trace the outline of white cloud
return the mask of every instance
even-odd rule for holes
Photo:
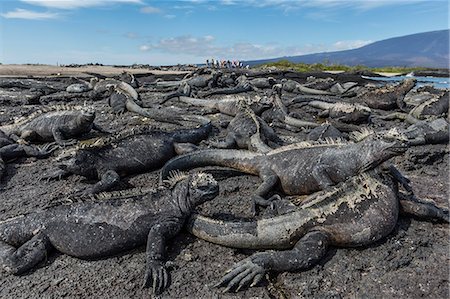
[[[163,16],[168,19],[172,19],[176,18],[176,15],[171,14],[167,14]]]
[[[59,17],[59,14],[55,13],[45,12],[37,12],[29,10],[23,9],[19,9],[19,8],[14,11],[12,11],[8,12],[0,15],[5,18],[11,19],[15,18],[16,19],[41,20],[50,19],[55,19]]]
[[[119,3],[128,4],[143,4],[142,0],[20,0],[23,2],[33,5],[59,9],[71,9],[91,7],[98,6],[105,6],[113,4],[121,4]]]
[[[291,56],[322,52],[345,50],[360,47],[371,42],[362,40],[346,41],[338,41],[332,44],[308,44],[301,46],[284,46],[277,44],[256,44],[248,42],[240,42],[224,46],[216,44],[216,40],[214,36],[209,35],[198,37],[189,35],[162,39],[155,43],[149,43],[140,46],[140,50],[146,52],[150,51],[155,52],[162,52],[168,54],[180,55],[180,54],[193,56],[203,60],[209,57],[232,59],[249,59],[272,58],[287,56]]]
[[[146,7],[142,7],[140,10],[141,13],[150,14],[157,14],[162,13],[162,10],[156,7],[148,6],[144,6]]]
[[[333,44],[334,51],[335,50],[344,50],[358,48],[364,46],[373,42],[374,41],[368,40],[351,40],[349,41],[338,41]]]

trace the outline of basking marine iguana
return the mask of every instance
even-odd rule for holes
[[[13,124],[1,126],[0,130],[9,136],[16,140],[21,139],[25,141],[56,141],[57,144],[62,146],[74,144],[78,141],[74,139],[66,139],[69,138],[79,136],[88,132],[92,129],[105,133],[107,132],[94,123],[95,116],[95,112],[92,108],[86,107],[57,106],[38,111],[18,120]]]
[[[224,141],[210,143],[211,146],[219,148],[231,148],[235,147],[242,148],[259,152],[267,152],[272,150],[272,148],[268,146],[266,142],[270,140],[275,143],[282,142],[271,127],[262,119],[255,114],[248,106],[243,103],[241,108],[241,112],[237,113],[235,117],[231,121],[227,127],[227,134]]]
[[[151,287],[155,294],[159,294],[167,288],[170,282],[169,274],[164,264],[167,241],[177,235],[196,206],[214,198],[218,193],[218,184],[210,174],[197,173],[192,175],[176,174],[169,182],[169,187],[163,187],[156,190],[146,190],[145,196],[137,196],[132,192],[113,192],[109,194],[99,194],[98,199],[109,198],[105,200],[62,205],[16,217],[0,222],[0,265],[10,273],[17,275],[24,273],[45,259],[50,249],[54,248],[62,253],[82,259],[94,259],[107,257],[146,244],[146,265],[144,287]],[[119,199],[115,199],[117,193]]]
[[[41,147],[30,145],[20,144],[16,143],[3,132],[0,129],[0,181],[4,173],[6,167],[5,162],[6,161],[21,157],[30,157],[45,158],[49,156],[57,147],[50,143]]]
[[[351,247],[368,245],[388,235],[393,229],[397,222],[399,210],[407,214],[424,218],[432,218],[442,221],[449,222],[448,210],[442,209],[429,202],[421,201],[414,197],[399,196],[396,182],[390,176],[375,169],[341,183],[334,187],[316,193],[303,200],[298,207],[291,207],[280,215],[246,222],[230,221],[221,221],[198,215],[193,215],[188,222],[188,230],[196,236],[207,241],[229,247],[251,249],[273,249],[269,251],[256,253],[234,265],[215,286],[226,286],[225,292],[231,290],[238,291],[242,288],[255,286],[268,271],[296,271],[309,268],[316,264],[324,257],[330,246]]]
[[[120,114],[126,111],[130,111],[157,121],[173,123],[178,123],[174,120],[182,120],[184,117],[178,117],[179,111],[175,111],[175,109],[167,108],[143,108],[136,103],[136,99],[126,90],[121,88],[119,84],[116,86],[110,86],[111,95],[108,99],[109,106],[113,109],[114,113]]]
[[[243,150],[201,150],[178,156],[170,160],[161,170],[161,179],[165,179],[170,171],[190,169],[196,167],[215,165],[233,168],[248,174],[258,175],[263,181],[253,196],[253,213],[256,213],[256,204],[267,206],[271,201],[263,198],[279,183],[284,194],[293,195],[304,195],[324,189],[377,166],[391,158],[406,151],[406,145],[401,140],[387,141],[375,133],[370,131],[354,134],[358,142],[354,143],[342,142],[306,142],[284,146],[266,153],[259,153]]]
[[[59,165],[59,169],[51,173],[43,176],[49,179],[54,179],[73,174],[80,175],[92,179],[96,179],[101,180],[93,186],[82,193],[87,194],[92,194],[108,190],[119,183],[121,177],[132,174],[135,174],[157,169],[176,154],[177,147],[179,143],[197,143],[208,136],[212,128],[211,122],[197,128],[191,129],[178,130],[171,132],[164,132],[147,127],[137,127],[110,137],[105,138],[101,138],[89,145],[76,149],[73,157]]]
[[[201,99],[189,97],[181,96],[179,98],[180,101],[191,105],[204,107],[217,110],[221,113],[232,116],[236,116],[241,110],[242,102],[243,102],[247,105],[253,110],[256,115],[260,115],[264,111],[272,106],[272,101],[269,97],[251,96],[250,97],[246,96],[241,97],[241,96],[228,97],[221,99],[214,100],[212,99]]]
[[[405,105],[404,100],[405,95],[414,87],[417,81],[416,79],[411,78],[403,81],[399,84],[394,86],[385,86],[377,88],[374,90],[369,90],[363,93],[356,97],[356,101],[365,103],[369,107],[374,109],[391,110],[398,108],[402,109]]]

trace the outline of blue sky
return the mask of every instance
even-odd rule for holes
[[[106,64],[125,64],[142,63],[156,65],[184,63],[202,63],[208,58],[233,59],[256,59],[349,49],[361,46],[371,42],[397,36],[449,28],[449,0],[317,0],[195,0],[173,1],[131,0],[24,0],[8,1],[0,0],[0,63],[31,63],[60,64],[96,62]]]

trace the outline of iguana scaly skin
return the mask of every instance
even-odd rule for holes
[[[403,212],[417,216],[437,219],[448,222],[448,210],[439,209],[434,204],[416,200],[398,199],[397,185],[390,176],[374,169],[326,190],[318,192],[300,202],[300,206],[294,207],[277,216],[246,222],[221,221],[198,215],[192,215],[187,229],[196,236],[207,241],[234,248],[257,249],[273,249],[275,250],[256,253],[234,265],[216,286],[226,285],[225,291],[232,290],[238,291],[242,288],[256,285],[268,271],[295,271],[310,268],[322,259],[330,246],[351,247],[368,245],[388,235],[396,225],[399,211],[399,202]]]
[[[47,178],[57,178],[71,174],[75,174],[94,179],[101,180],[91,188],[86,189],[83,193],[92,194],[108,190],[120,182],[120,177],[132,174],[140,173],[156,169],[160,167],[176,154],[176,147],[178,143],[196,143],[207,137],[213,126],[209,123],[194,129],[179,130],[171,132],[164,132],[152,129],[147,127],[135,128],[131,130],[122,132],[115,136],[108,138],[101,138],[88,147],[78,149],[72,158],[59,166],[60,169],[48,175]]]
[[[200,173],[190,175],[176,175],[174,179],[170,180],[171,187],[146,192],[145,196],[124,196],[119,192],[120,199],[114,199],[114,196],[107,196],[108,200],[101,200],[94,202],[85,202],[67,205],[62,205],[45,210],[9,219],[0,223],[0,265],[9,272],[16,275],[22,274],[32,268],[46,257],[51,248],[68,255],[84,259],[103,258],[147,244],[146,257],[147,262],[144,283],[144,287],[152,287],[154,293],[159,294],[169,285],[169,274],[164,264],[167,241],[174,237],[182,228],[186,219],[196,206],[215,197],[218,193],[218,185],[211,175]],[[105,198],[104,194],[98,198]]]
[[[176,157],[169,161],[161,170],[161,179],[167,178],[169,171],[189,169],[196,167],[212,165],[230,167],[246,173],[257,175],[264,181],[256,191],[254,197],[255,204],[268,205],[268,201],[263,199],[278,183],[283,192],[290,195],[297,195],[310,194],[336,184],[367,170],[373,168],[387,160],[406,151],[406,146],[400,141],[389,142],[372,133],[368,133],[366,138],[363,133],[359,139],[363,140],[356,143],[343,143],[339,142],[310,144],[302,143],[284,146],[266,153],[258,153],[242,150],[201,150]]]
[[[95,116],[95,112],[92,108],[83,107],[57,106],[55,107],[39,111],[27,117],[21,119],[10,125],[1,126],[0,128],[5,134],[28,141],[55,141],[60,145],[67,145],[76,143],[76,140],[67,138],[76,137],[86,133],[93,129],[103,132],[106,132],[94,123]]]

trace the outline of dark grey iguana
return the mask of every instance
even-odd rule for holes
[[[196,236],[207,241],[233,248],[258,249],[271,249],[273,250],[256,253],[234,265],[216,286],[226,286],[225,291],[232,290],[238,291],[242,288],[255,285],[262,280],[266,272],[296,271],[310,268],[321,260],[331,246],[346,247],[364,246],[376,242],[389,234],[396,225],[399,211],[416,216],[435,219],[449,223],[448,210],[438,208],[434,204],[405,196],[399,198],[396,182],[388,175],[376,169],[352,178],[333,187],[316,193],[301,201],[298,207],[291,207],[278,216],[245,222],[221,221],[198,215],[193,215],[188,222],[188,230]]]
[[[213,165],[233,168],[246,173],[257,175],[264,181],[257,189],[253,197],[254,203],[265,206],[269,204],[264,198],[278,183],[283,192],[289,195],[301,195],[310,194],[336,184],[358,174],[373,168],[389,159],[406,151],[406,145],[400,140],[389,142],[372,132],[364,132],[359,135],[355,133],[359,142],[353,143],[335,142],[329,143],[301,143],[284,146],[266,153],[258,153],[242,150],[200,150],[173,158],[161,169],[161,179],[165,179],[170,171],[190,169],[196,167]],[[255,213],[255,204],[252,209]]]
[[[18,120],[13,124],[1,126],[0,130],[17,140],[19,138],[26,141],[55,141],[60,145],[69,145],[78,142],[74,139],[68,139],[87,133],[92,129],[102,132],[107,132],[94,123],[95,116],[95,112],[92,108],[84,107],[56,106],[36,112],[28,116]]]
[[[322,101],[303,99],[293,99],[292,102],[299,103],[303,103],[309,106],[323,110],[319,115],[319,117],[328,117],[335,120],[346,123],[350,123],[359,124],[368,122],[371,114],[371,110],[369,107],[356,103],[345,103],[347,102],[330,103]]]
[[[113,109],[114,113],[120,114],[129,111],[150,118],[154,120],[162,122],[166,122],[177,123],[176,120],[183,120],[183,116],[180,116],[180,111],[170,108],[144,108],[138,105],[132,95],[128,91],[123,89],[119,86],[110,86],[111,95],[108,99],[109,106]]]
[[[248,106],[258,115],[259,115],[265,110],[272,106],[272,101],[269,97],[263,96],[238,96],[228,97],[220,99],[201,99],[181,96],[179,99],[182,102],[193,105],[207,108],[211,109],[215,109],[224,114],[234,116],[241,111],[242,101]]]
[[[275,143],[283,143],[271,127],[262,119],[255,114],[249,107],[244,104],[240,112],[232,119],[227,127],[227,134],[224,141],[210,143],[213,147],[222,148],[232,148],[236,147],[261,152],[267,152],[273,149],[267,145],[268,140]]]
[[[48,178],[58,178],[72,174],[80,175],[90,179],[101,180],[93,186],[82,193],[92,194],[108,190],[120,182],[120,177],[132,174],[142,173],[148,171],[157,169],[176,154],[176,148],[179,143],[197,143],[208,136],[212,128],[211,122],[197,128],[178,130],[171,132],[165,132],[146,127],[138,127],[107,138],[101,138],[85,148],[80,148],[76,150],[74,156],[60,165],[58,170],[44,176]]]
[[[447,120],[443,118],[439,118],[432,120],[422,120],[415,123],[411,125],[407,128],[402,130],[396,128],[385,133],[386,138],[403,140],[410,145],[440,144],[445,144],[449,142],[450,133],[449,128],[449,124]]]
[[[368,90],[356,97],[356,101],[365,103],[369,107],[374,109],[391,110],[398,108],[402,109],[405,105],[404,100],[405,95],[412,89],[413,89],[417,81],[416,79],[411,78],[403,81],[399,84],[394,86],[385,86],[377,88],[373,90]]]
[[[49,156],[56,148],[55,146],[49,143],[41,147],[36,146],[32,145],[20,144],[16,143],[8,136],[0,130],[0,181],[4,173],[6,167],[5,162],[16,158],[23,157],[30,157],[45,158]]]
[[[146,244],[146,265],[144,287],[151,287],[155,295],[160,293],[170,284],[169,274],[164,264],[167,241],[177,235],[188,217],[196,206],[215,197],[218,193],[218,183],[208,174],[199,173],[191,175],[178,174],[170,180],[170,187],[146,192],[146,196],[126,196],[128,192],[114,192],[110,194],[99,194],[99,199],[107,198],[109,200],[100,200],[93,202],[84,202],[59,206],[13,218],[0,222],[0,266],[16,276],[34,267],[46,257],[51,248],[68,255],[84,259],[104,258]],[[116,193],[120,199],[114,199]]]
[[[415,107],[410,110],[409,113],[396,112],[379,117],[386,120],[399,119],[405,120],[408,123],[413,124],[421,120],[425,120],[439,117],[443,116],[448,115],[449,105],[449,92],[447,91],[440,94],[433,95],[433,97],[421,103]]]

